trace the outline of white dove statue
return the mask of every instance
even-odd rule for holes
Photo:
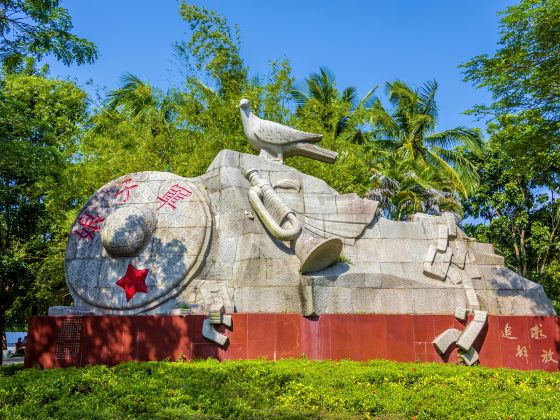
[[[336,152],[319,147],[310,143],[315,143],[321,141],[323,135],[304,132],[272,121],[261,119],[252,113],[249,100],[243,98],[239,104],[244,132],[249,142],[256,150],[261,152],[259,156],[282,163],[284,158],[290,156],[301,156],[329,163],[335,163],[338,157]]]

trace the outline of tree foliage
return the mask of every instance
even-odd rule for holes
[[[67,237],[66,220],[66,211],[73,210],[73,204],[67,194],[67,181],[64,177],[64,168],[70,164],[76,144],[76,138],[86,114],[86,94],[71,82],[45,79],[47,78],[14,73],[0,80],[0,237],[0,320],[7,314],[12,324],[21,322],[32,312],[44,311],[53,300],[64,300],[63,247]]]
[[[489,223],[469,227],[469,231],[480,239],[494,244],[500,254],[505,256],[507,265],[522,275],[537,280],[546,286],[548,294],[555,299],[555,304],[560,307],[560,287],[557,270],[560,251],[559,239],[560,217],[559,180],[558,175],[560,152],[558,145],[553,148],[543,146],[547,143],[543,140],[550,132],[543,128],[543,121],[538,111],[517,115],[500,116],[490,127],[491,138],[485,147],[482,157],[476,161],[481,179],[479,187],[467,204],[467,214],[482,219]]]
[[[480,115],[491,115],[496,120],[488,126],[491,137],[477,166],[481,179],[480,186],[467,205],[467,213],[483,219],[485,224],[469,227],[474,234],[493,243],[500,253],[505,255],[507,264],[520,273],[542,283],[560,311],[560,285],[558,243],[559,206],[560,132],[560,30],[560,0],[522,0],[518,5],[512,6],[500,13],[500,40],[494,56],[481,55],[462,65],[467,80],[492,92],[494,102],[488,106],[479,105],[470,112]]]
[[[463,210],[458,197],[465,197],[477,186],[478,178],[475,168],[466,156],[466,151],[476,155],[481,151],[481,135],[476,131],[461,126],[436,133],[438,114],[437,102],[435,98],[438,86],[436,82],[428,82],[419,88],[415,88],[402,81],[397,80],[386,84],[386,91],[391,109],[386,109],[379,98],[373,103],[369,116],[369,122],[372,128],[373,145],[376,151],[372,166],[372,188],[368,196],[380,200],[382,209],[387,217],[399,219],[407,219],[414,213],[419,211],[438,215],[442,211],[453,211],[461,216]]]
[[[478,132],[462,126],[438,132],[437,82],[429,82],[417,88],[399,80],[386,84],[388,106],[374,95],[375,87],[361,97],[355,87],[338,88],[335,76],[324,66],[296,84],[288,60],[272,60],[267,75],[253,76],[241,55],[240,30],[214,11],[182,2],[179,11],[189,29],[188,37],[174,45],[185,77],[183,85],[164,91],[133,74],[123,74],[120,86],[95,108],[89,108],[85,93],[71,82],[48,79],[31,65],[23,68],[23,58],[41,59],[50,53],[66,64],[90,62],[96,57],[95,46],[73,35],[69,16],[57,1],[0,1],[0,32],[6,40],[0,52],[5,67],[18,73],[5,72],[0,80],[0,261],[0,315],[5,312],[13,326],[31,312],[44,312],[48,305],[68,303],[63,271],[63,258],[68,231],[80,207],[102,185],[126,173],[141,171],[167,171],[188,177],[201,176],[222,148],[255,154],[243,135],[238,106],[241,97],[250,99],[255,113],[264,118],[323,135],[322,146],[339,153],[336,166],[299,157],[288,157],[289,165],[322,179],[341,193],[352,192],[378,200],[385,216],[402,221],[419,211],[435,215],[448,210],[462,216],[464,204],[468,215],[486,220],[487,224],[467,227],[472,235],[493,243],[512,268],[544,284],[552,298],[560,296],[558,233],[560,218],[558,195],[559,129],[555,99],[555,34],[543,39],[555,17],[557,0],[541,2],[525,0],[503,14],[501,48],[494,57],[480,56],[465,65],[467,79],[492,90],[496,102],[487,109],[499,116],[490,127],[490,140],[484,145]],[[519,71],[519,83],[507,79]],[[554,6],[547,11],[540,3]]]
[[[560,29],[560,0],[522,0],[519,4],[510,7],[500,13],[501,17],[499,29],[501,37],[498,44],[498,51],[492,56],[485,54],[477,56],[461,66],[465,69],[465,79],[480,87],[488,88],[493,96],[494,102],[491,107],[480,106],[475,108],[475,112],[503,113],[530,110],[537,110],[548,119],[558,122],[560,118]]]
[[[59,6],[59,0],[1,0],[0,5],[0,36],[2,40],[0,47],[0,61],[11,72],[23,63],[25,57],[31,57],[40,60],[46,56],[51,55],[66,65],[92,63],[97,57],[97,49],[93,43],[72,33],[73,26],[67,10]]]

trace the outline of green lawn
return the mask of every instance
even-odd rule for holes
[[[101,366],[46,370],[22,369],[20,365],[0,369],[0,418],[112,418],[144,418],[148,419],[201,418],[315,418],[319,417],[338,418],[452,418],[511,419],[526,418],[560,418],[560,373],[533,372],[434,364],[401,363],[382,361],[364,363],[345,361],[313,361],[299,359],[274,362],[261,360],[226,362],[212,361],[127,363],[112,367]]]

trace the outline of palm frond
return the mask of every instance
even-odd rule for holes
[[[439,169],[443,174],[448,177],[459,194],[465,198],[469,196],[466,188],[456,171],[441,157],[432,151],[428,150],[424,158],[427,164],[431,166],[435,169]]]
[[[424,114],[431,116],[435,121],[438,116],[438,110],[437,105],[435,101],[435,97],[438,87],[437,81],[433,80],[424,83],[418,90],[418,97],[419,113]]]
[[[373,94],[377,89],[380,85],[377,85],[370,89],[367,93],[361,100],[357,107],[356,106],[357,109],[362,108],[367,109],[371,108],[376,101],[377,99]]]
[[[292,98],[298,107],[304,107],[307,102],[308,102],[310,98],[307,92],[300,90],[293,89],[289,92]]]
[[[432,134],[425,136],[425,143],[430,147],[437,147],[450,149],[451,148],[464,145],[471,152],[477,156],[480,156],[482,152],[482,139],[480,133],[474,130],[460,126],[455,128]]]
[[[344,89],[341,96],[342,101],[347,103],[350,104],[352,110],[356,108],[358,103],[357,90],[355,87],[351,86]]]

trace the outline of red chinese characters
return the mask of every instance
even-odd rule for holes
[[[138,185],[136,184],[132,184],[133,180],[131,178],[127,178],[119,184],[122,188],[113,196],[116,197],[120,197],[120,202],[122,203],[126,203],[130,198],[131,190],[138,187]]]
[[[86,213],[79,218],[78,223],[79,226],[75,229],[74,229],[72,233],[83,239],[93,240],[95,232],[101,230],[101,224],[105,219],[98,216]]]
[[[157,196],[158,200],[162,201],[164,203],[156,210],[160,210],[163,206],[169,205],[174,211],[176,208],[176,204],[180,201],[193,195],[191,191],[177,184],[175,184],[165,193],[163,197]]]

